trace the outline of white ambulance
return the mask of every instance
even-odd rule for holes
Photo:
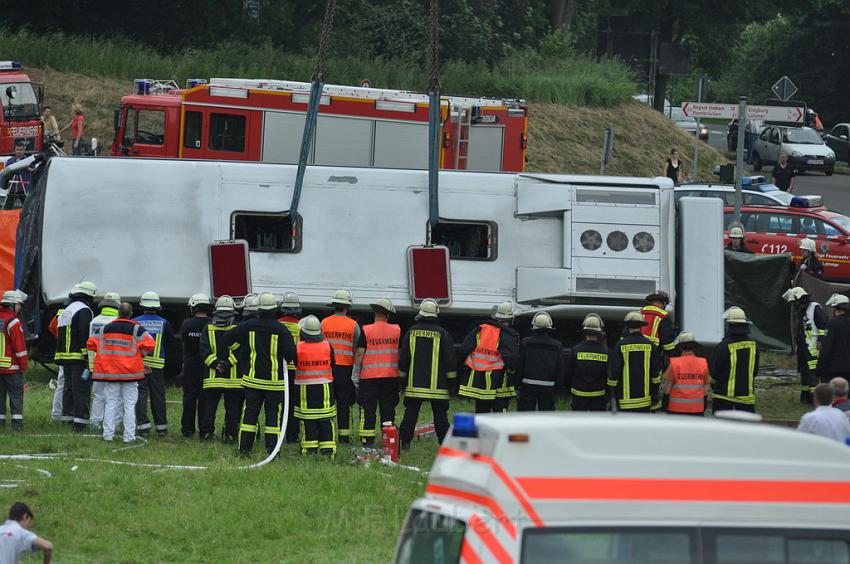
[[[425,497],[415,500],[404,525],[395,557],[396,563],[462,563],[703,564],[850,564],[850,448],[838,442],[780,427],[719,419],[611,414],[516,414],[474,416],[459,414],[433,465]]]

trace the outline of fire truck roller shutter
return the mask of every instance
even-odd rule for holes
[[[379,120],[375,122],[374,167],[426,169],[428,165],[428,124],[396,121],[385,121]]]
[[[466,165],[466,170],[479,171],[502,171],[504,135],[505,127],[497,125],[472,125],[469,134],[468,154]]]
[[[305,114],[301,113],[279,112],[264,112],[262,159],[264,163],[293,164],[298,162],[305,119]],[[308,158],[309,163],[314,163],[315,142],[311,147],[311,152]]]
[[[320,115],[317,122],[317,128],[314,159],[315,164],[342,166],[372,166],[374,120]]]

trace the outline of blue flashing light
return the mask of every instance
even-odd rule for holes
[[[456,413],[454,417],[453,426],[453,436],[458,437],[476,438],[478,434],[474,415],[469,413]]]
[[[206,79],[187,79],[186,84],[186,89],[190,89],[200,85],[208,84]]]
[[[17,70],[21,70],[22,68],[20,61],[14,60],[8,60],[4,61],[0,61],[0,71]]]
[[[135,79],[134,82],[136,89],[137,94],[141,95],[145,95],[149,94],[152,85],[152,81],[145,79]]]

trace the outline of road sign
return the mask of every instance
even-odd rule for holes
[[[780,100],[785,101],[790,100],[798,90],[796,86],[787,76],[782,76],[772,87],[772,91]]]
[[[747,119],[795,123],[804,123],[804,112],[802,108],[796,107],[774,106],[747,106]],[[681,106],[685,117],[734,119],[738,117],[738,104],[726,104],[683,102]]]

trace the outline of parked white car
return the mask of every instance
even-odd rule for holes
[[[779,154],[783,152],[787,154],[791,165],[798,174],[812,169],[822,171],[828,176],[833,174],[835,163],[835,152],[827,146],[821,137],[814,129],[806,127],[797,128],[793,127],[767,126],[760,134],[753,147],[752,160],[754,171],[760,171],[764,165],[772,165],[777,163]]]

